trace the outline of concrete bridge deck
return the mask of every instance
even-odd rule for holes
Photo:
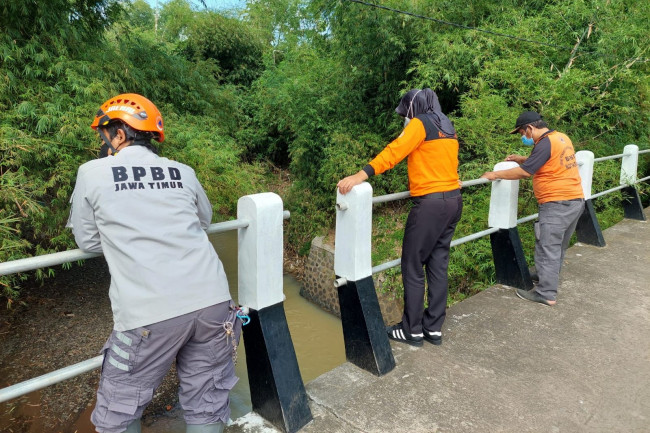
[[[577,244],[567,251],[557,305],[550,307],[519,299],[512,288],[497,285],[448,309],[443,346],[424,345],[421,349],[391,341],[397,365],[393,371],[382,377],[377,377],[347,363],[321,376],[306,386],[314,419],[300,433],[415,432],[650,432],[650,222],[625,220],[603,232],[608,246],[601,248]],[[277,431],[250,413],[226,429],[227,433]],[[644,212],[650,220],[650,207]]]

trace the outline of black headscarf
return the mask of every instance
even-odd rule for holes
[[[421,114],[429,114],[437,128],[447,135],[454,136],[456,133],[454,126],[444,113],[442,113],[440,104],[437,96],[435,92],[429,88],[424,89],[412,89],[403,96],[395,111],[400,115],[411,119]]]

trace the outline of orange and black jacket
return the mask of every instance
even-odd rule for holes
[[[458,151],[459,145],[456,135],[450,137],[437,128],[428,114],[422,114],[413,118],[405,128],[401,135],[392,142],[381,152],[363,169],[369,177],[376,174],[380,174],[392,168],[406,157],[408,157],[408,168],[409,188],[411,196],[416,197],[431,193],[451,191],[459,188],[458,163]]]

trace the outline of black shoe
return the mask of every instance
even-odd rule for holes
[[[403,329],[401,322],[397,324],[386,328],[387,333],[389,338],[393,340],[406,343],[413,346],[421,347],[423,344],[423,334],[410,334]]]
[[[527,291],[520,289],[516,289],[516,293],[519,298],[530,301],[539,303],[550,306],[555,304],[550,304],[548,300],[544,298],[538,293],[534,289]]]
[[[425,340],[435,345],[441,345],[442,343],[442,337],[441,332],[432,332],[428,331],[425,329],[423,329],[423,335]]]

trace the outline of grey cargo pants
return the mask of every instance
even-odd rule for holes
[[[104,358],[96,405],[91,416],[91,420],[99,433],[122,433],[131,422],[140,418],[145,408],[152,399],[154,393],[175,360],[180,383],[179,398],[187,424],[198,425],[220,422],[227,423],[230,415],[229,392],[238,380],[234,371],[233,353],[239,340],[241,329],[241,321],[236,319],[233,301],[227,301],[191,313],[143,327],[123,332],[113,331],[103,348]]]
[[[556,300],[559,282],[559,277],[565,252],[568,247],[570,239],[576,227],[578,220],[584,209],[584,199],[548,202],[539,205],[539,215],[538,220],[535,224],[535,265],[539,279],[539,283],[535,289],[543,298],[550,300]]]

